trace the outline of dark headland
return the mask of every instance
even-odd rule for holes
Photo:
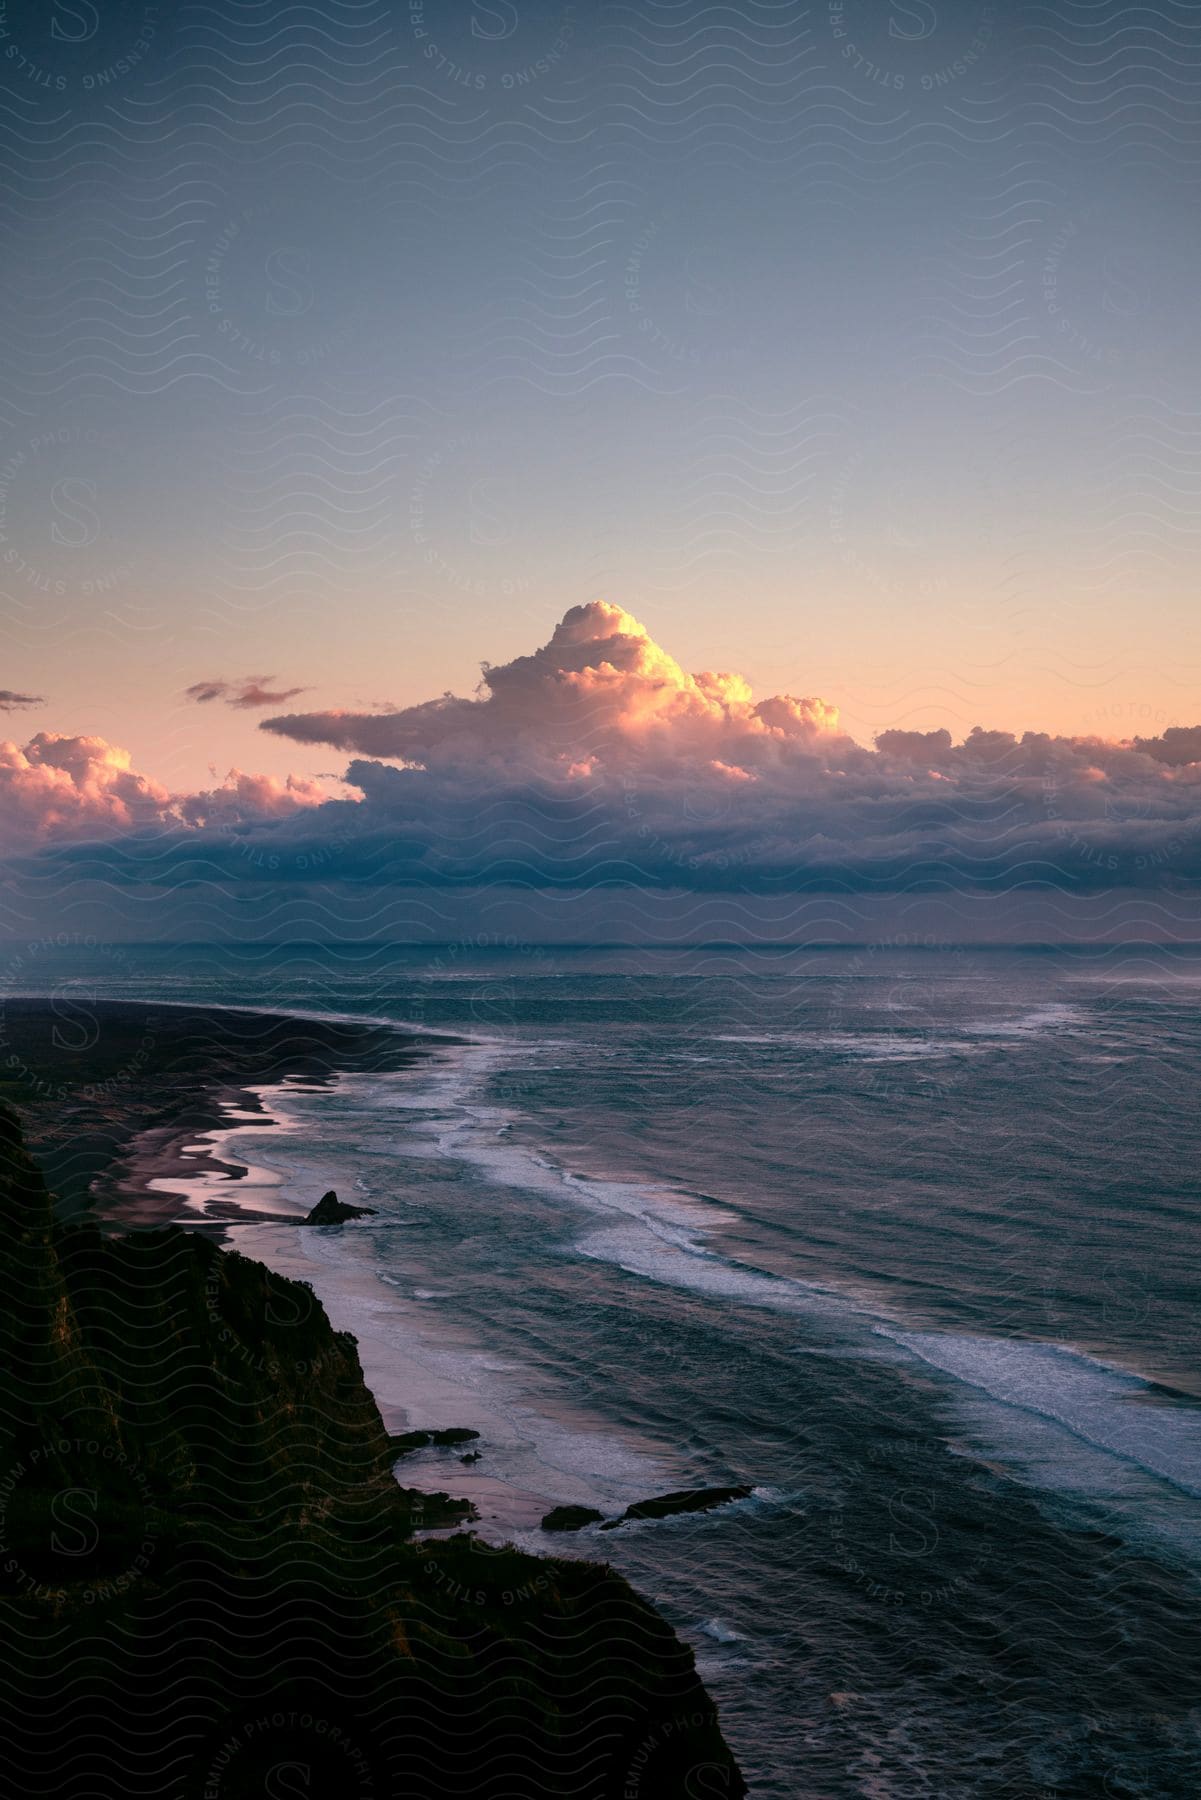
[[[334,1331],[314,1294],[200,1233],[155,1222],[154,1195],[121,1187],[135,1139],[159,1132],[168,1168],[184,1136],[219,1120],[218,1098],[274,1080],[326,1081],[337,1068],[396,1067],[417,1051],[384,1030],[189,1008],[89,1005],[87,1030],[70,1031],[46,1003],[6,1001],[0,1014],[0,1299],[0,1717],[7,1770],[24,1792],[235,1800],[276,1792],[357,1797],[570,1796],[575,1800],[653,1800],[746,1793],[688,1649],[611,1568],[490,1547],[463,1530],[465,1503],[404,1488],[394,1477],[399,1447],[389,1440],[350,1334]]]

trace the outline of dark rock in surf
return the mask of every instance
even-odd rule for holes
[[[611,1521],[601,1527],[605,1530],[615,1529],[627,1522],[644,1519],[660,1519],[681,1514],[707,1511],[726,1504],[749,1497],[753,1489],[748,1485],[716,1486],[695,1490],[676,1491],[631,1505],[619,1519]]]
[[[375,1209],[360,1207],[341,1202],[334,1190],[329,1190],[306,1216],[305,1225],[323,1226],[340,1224],[351,1219],[367,1216],[374,1216]]]
[[[389,1435],[389,1445],[395,1455],[405,1455],[415,1450],[430,1447],[451,1447],[478,1440],[480,1432],[467,1428],[446,1428],[437,1430],[424,1430],[420,1429]]]
[[[548,1512],[541,1520],[541,1529],[550,1532],[576,1531],[602,1520],[604,1515],[594,1509],[580,1505],[561,1505]]]
[[[396,1456],[405,1455],[417,1449],[427,1447],[431,1441],[431,1434],[423,1429],[406,1432],[390,1434],[388,1439],[389,1449]]]

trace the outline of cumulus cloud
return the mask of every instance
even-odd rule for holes
[[[302,744],[331,744],[352,754],[341,795],[330,799],[312,782],[231,775],[203,795],[169,795],[132,771],[118,752],[53,749],[97,740],[33,740],[11,781],[45,784],[27,803],[46,832],[79,836],[106,817],[123,831],[102,864],[113,881],[247,879],[266,869],[273,884],[320,881],[376,888],[575,890],[635,889],[746,896],[909,894],[949,890],[996,897],[1033,887],[1081,894],[1116,889],[1201,889],[1201,728],[1174,728],[1155,739],[1112,740],[976,727],[959,740],[947,729],[883,731],[871,747],[853,741],[826,700],[782,694],[757,699],[742,676],[721,670],[687,674],[632,616],[612,605],[571,608],[542,648],[485,671],[478,694],[374,713],[314,712],[272,716],[263,727]]]
[[[262,774],[249,774],[234,768],[229,771],[221,783],[208,790],[174,797],[171,808],[185,824],[199,828],[216,825],[284,818],[302,809],[318,806],[330,800],[329,791],[313,780],[292,775],[282,779]]]
[[[41,705],[45,703],[42,696],[28,695],[5,689],[0,689],[0,711],[12,711]]]
[[[711,766],[715,775],[758,772],[800,754],[811,758],[819,738],[837,732],[838,710],[819,699],[779,695],[757,702],[741,675],[711,671],[689,674],[651,638],[645,627],[618,606],[595,602],[569,609],[543,648],[499,666],[484,665],[481,696],[470,700],[448,696],[399,711],[375,713],[323,712],[281,715],[261,722],[261,728],[295,740],[418,764],[429,770],[522,769],[541,776],[582,776],[656,764]]]
[[[234,769],[209,792],[179,795],[133,768],[131,753],[100,738],[40,732],[23,746],[11,741],[0,742],[0,841],[10,850],[52,840],[103,837],[153,827],[202,826],[215,823],[279,818],[329,797],[313,782],[246,775]]]
[[[876,739],[876,746],[881,753],[901,760],[921,763],[947,759],[953,747],[952,733],[944,728],[925,732],[896,729],[881,732]]]
[[[219,700],[236,709],[251,710],[282,704],[307,690],[301,687],[272,690],[270,685],[274,676],[246,676],[238,680],[215,679],[196,683],[185,690],[185,697],[198,703],[206,703]]]
[[[1146,739],[1138,738],[1133,739],[1134,747],[1158,761],[1173,767],[1180,767],[1201,761],[1201,726],[1187,727],[1169,727],[1158,737]]]
[[[344,834],[344,863],[366,877],[444,884],[511,882],[550,887],[612,883],[746,891],[909,891],[949,886],[1008,891],[1017,886],[1097,887],[1201,879],[1201,727],[1127,742],[975,727],[958,743],[950,731],[883,731],[872,748],[852,742],[827,700],[779,695],[757,699],[740,674],[709,670],[690,675],[622,608],[596,604],[570,609],[541,649],[485,671],[477,698],[446,697],[381,713],[295,713],[266,719],[262,728],[302,743],[327,743],[354,753],[347,780],[365,797]],[[294,828],[309,833],[320,821],[316,814]]]
[[[98,737],[70,736],[41,732],[22,747],[11,741],[0,743],[0,823],[7,841],[75,835],[85,831],[123,829],[160,820],[171,801],[166,788],[133,770],[131,755]]]
[[[958,743],[948,729],[884,731],[870,749],[840,731],[837,708],[821,699],[783,694],[757,699],[742,676],[724,671],[685,672],[635,618],[614,605],[572,607],[540,650],[485,669],[476,698],[445,696],[410,708],[373,713],[315,712],[269,717],[261,728],[297,741],[356,752],[346,778],[364,797],[343,846],[346,865],[374,878],[446,884],[499,881],[555,886],[616,882],[701,889],[868,891],[975,885],[993,891],[1031,884],[1083,887],[1201,877],[1201,759],[1201,730],[1172,730],[1155,740],[1114,741],[975,727]]]

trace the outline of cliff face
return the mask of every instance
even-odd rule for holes
[[[10,1759],[35,1791],[213,1799],[254,1795],[563,1796],[631,1800],[745,1793],[687,1649],[612,1570],[492,1549],[471,1537],[414,1538],[415,1527],[453,1520],[456,1508],[397,1486],[388,1441],[349,1334],[334,1332],[313,1293],[199,1237],[170,1228],[111,1239],[86,1226],[56,1231],[47,1192],[10,1115],[0,1112],[0,1352],[5,1360],[0,1435],[0,1701]]]

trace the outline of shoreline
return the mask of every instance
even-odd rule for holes
[[[508,1406],[494,1396],[487,1403],[436,1365],[445,1346],[409,1314],[408,1298],[387,1288],[388,1322],[394,1327],[398,1305],[411,1336],[402,1368],[390,1353],[390,1330],[379,1332],[371,1284],[380,1278],[306,1254],[296,1231],[304,1227],[317,1188],[342,1183],[328,1170],[305,1201],[255,1205],[250,1194],[279,1193],[288,1179],[246,1155],[230,1155],[228,1143],[245,1132],[263,1133],[265,1146],[291,1130],[287,1095],[332,1093],[343,1075],[400,1076],[443,1050],[468,1048],[473,1040],[445,1035],[420,1038],[399,1028],[388,1028],[394,1044],[385,1066],[365,1070],[354,1056],[318,1074],[283,1070],[236,1085],[215,1083],[182,1097],[175,1116],[138,1130],[128,1139],[92,1191],[90,1215],[103,1232],[124,1234],[170,1227],[206,1239],[219,1251],[234,1251],[286,1282],[302,1281],[311,1288],[336,1330],[349,1331],[356,1343],[366,1386],[389,1432],[474,1428],[487,1454],[483,1464],[464,1467],[451,1450],[397,1457],[390,1474],[401,1489],[425,1494],[434,1508],[450,1494],[472,1509],[464,1521],[431,1524],[419,1537],[434,1540],[466,1529],[497,1550],[514,1545],[540,1561],[568,1560],[589,1566],[610,1561],[594,1536],[544,1538],[540,1523],[549,1510],[599,1499],[613,1511],[676,1486],[680,1477],[667,1460],[653,1456],[650,1445],[626,1445],[630,1466],[617,1494],[595,1494],[587,1477],[564,1478],[561,1467],[551,1467],[547,1487],[496,1470],[512,1429]],[[236,1009],[241,1020],[261,1022],[292,1016]],[[333,1231],[397,1227],[371,1217]],[[561,1424],[570,1434],[579,1424],[565,1414]]]
[[[217,1210],[186,1215],[195,1205],[194,1183],[210,1180],[236,1186],[255,1179],[256,1165],[221,1156],[225,1140],[241,1131],[279,1132],[287,1122],[270,1111],[262,1095],[288,1089],[287,1079],[240,1088],[212,1088],[199,1115],[182,1124],[149,1127],[132,1138],[121,1160],[121,1173],[111,1180],[111,1193],[106,1200],[101,1189],[96,1192],[98,1223],[136,1228],[176,1224],[186,1229],[206,1231],[220,1244],[229,1230],[242,1225],[303,1223],[304,1213],[248,1213],[232,1195],[224,1206],[216,1194],[209,1203]],[[307,1083],[302,1091],[313,1092],[332,1083]]]
[[[62,1217],[146,1226],[168,1221],[172,1202],[156,1199],[148,1181],[195,1174],[204,1134],[221,1129],[230,1103],[259,1110],[253,1090],[287,1084],[320,1089],[337,1073],[399,1071],[464,1040],[451,1034],[420,1033],[376,1019],[174,1002],[46,996],[0,997],[0,1097],[19,1109],[31,1149],[45,1169]]]
[[[281,1240],[274,1227],[302,1225],[317,1188],[335,1184],[328,1168],[311,1195],[292,1212],[243,1209],[237,1189],[249,1177],[253,1185],[263,1181],[263,1170],[221,1154],[230,1136],[268,1126],[287,1132],[290,1121],[269,1111],[270,1095],[247,1095],[258,1117],[233,1118],[226,1112],[200,1159],[189,1159],[188,1176],[211,1177],[230,1188],[228,1200],[210,1197],[204,1213],[178,1222],[222,1239],[227,1227],[237,1225],[243,1249],[286,1278],[307,1280],[339,1324],[360,1339],[368,1380],[391,1429],[483,1423],[479,1414],[463,1410],[447,1386],[418,1377],[421,1357],[411,1357],[400,1387],[391,1358],[379,1352],[376,1309],[362,1271],[343,1268],[331,1257],[306,1257],[300,1241]],[[953,1403],[991,1405],[1003,1418],[1026,1409],[1013,1384],[1040,1372],[1049,1357],[1066,1359],[1064,1366],[1112,1409],[1128,1403],[1143,1409],[1196,1410],[1198,1397],[1085,1345],[1032,1338],[1016,1344],[998,1332],[955,1333],[894,1320],[890,1330],[877,1320],[872,1335],[890,1339],[911,1370],[933,1370]],[[596,1496],[509,1478],[493,1483],[488,1468],[459,1472],[439,1460],[438,1470],[421,1468],[421,1460],[402,1478],[435,1490],[449,1480],[478,1507],[480,1529],[510,1538],[515,1533],[539,1555],[548,1551],[525,1535],[537,1527],[541,1512],[562,1504],[594,1503]],[[1036,1406],[1030,1409],[1040,1428],[1056,1428],[1108,1467],[1111,1459],[1190,1495],[1199,1491],[1194,1482],[1165,1465],[1153,1442],[1133,1439],[1119,1419],[1065,1418]],[[398,1303],[405,1311],[405,1329],[415,1332],[414,1347],[438,1346],[438,1332],[426,1333],[423,1316],[412,1315],[407,1299],[388,1292],[389,1314]],[[962,1343],[1003,1361],[985,1371],[960,1367]],[[648,1475],[644,1486],[670,1487],[675,1477]],[[242,1234],[257,1226],[265,1236],[247,1243]],[[333,1086],[332,1079],[298,1090],[313,1092]],[[438,1391],[451,1393],[449,1407],[432,1399]],[[287,1096],[287,1081],[272,1083],[272,1092]],[[370,1231],[382,1221],[365,1220],[353,1228]],[[566,1554],[589,1554],[582,1542]],[[493,1434],[498,1449],[504,1440],[503,1429]],[[290,1178],[268,1176],[277,1187]]]
[[[112,1237],[171,1228],[205,1239],[220,1251],[235,1251],[286,1281],[306,1281],[337,1328],[351,1332],[359,1346],[367,1385],[389,1431],[467,1425],[493,1435],[498,1421],[445,1375],[414,1354],[399,1372],[374,1336],[371,1298],[363,1275],[308,1259],[294,1233],[306,1224],[308,1202],[264,1203],[264,1187],[279,1191],[283,1181],[250,1157],[229,1155],[228,1142],[246,1132],[262,1133],[264,1146],[289,1130],[287,1095],[331,1093],[346,1074],[399,1075],[473,1040],[355,1019],[171,1003],[172,1021],[212,1017],[236,1022],[239,1037],[255,1040],[266,1028],[300,1026],[304,1042],[277,1067],[262,1057],[238,1082],[201,1068],[173,1088],[153,1119],[140,1119],[131,1094],[120,1099],[109,1156],[91,1183],[81,1215]],[[399,1485],[438,1497],[450,1488],[464,1496],[476,1511],[470,1529],[483,1531],[497,1544],[536,1533],[542,1514],[565,1495],[525,1493],[481,1467],[461,1468],[453,1456],[436,1454],[397,1461],[392,1474]],[[96,1011],[110,1033],[114,1018],[129,1028],[168,1009],[141,1002],[100,1003]],[[594,1561],[581,1542],[534,1545],[531,1555]],[[644,1491],[671,1484],[647,1467]],[[348,1043],[331,1047],[324,1039],[329,1030],[350,1034]],[[23,997],[23,1006],[44,1011],[50,1001]],[[342,1186],[333,1173],[322,1186]],[[313,1049],[310,1031],[323,1040]],[[418,1331],[416,1345],[430,1347]]]
[[[516,1543],[531,1554],[591,1562],[605,1555],[604,1544],[592,1535],[548,1541],[541,1532],[544,1515],[564,1506],[597,1506],[613,1512],[680,1486],[686,1474],[653,1440],[586,1417],[547,1395],[530,1411],[524,1384],[495,1366],[496,1346],[463,1339],[451,1313],[423,1304],[431,1298],[415,1275],[406,1276],[404,1250],[384,1268],[375,1262],[380,1237],[406,1231],[407,1221],[385,1212],[330,1228],[309,1227],[306,1219],[320,1192],[336,1186],[342,1199],[353,1197],[335,1168],[338,1145],[314,1169],[306,1152],[273,1159],[270,1142],[314,1130],[312,1110],[299,1117],[288,1109],[288,1095],[332,1090],[336,1077],[318,1087],[277,1083],[256,1092],[215,1097],[226,1107],[219,1125],[203,1133],[183,1173],[191,1192],[169,1202],[169,1222],[261,1263],[277,1277],[310,1285],[335,1327],[354,1334],[367,1384],[391,1433],[468,1427],[477,1433],[483,1458],[462,1467],[456,1454],[436,1448],[397,1461],[395,1476],[402,1484],[437,1496],[451,1490],[474,1507],[473,1532],[495,1546]],[[262,1132],[265,1156],[258,1158],[253,1141],[233,1153],[228,1146],[245,1131]],[[140,1174],[144,1184],[162,1179],[152,1144]],[[603,1439],[614,1462],[603,1475],[590,1459]],[[448,1356],[476,1368],[465,1376],[447,1366]],[[568,1439],[578,1443],[579,1457],[562,1451]]]
[[[195,1190],[177,1200],[159,1190],[169,1209],[167,1222],[255,1260],[283,1279],[309,1283],[335,1326],[354,1333],[366,1380],[390,1432],[468,1427],[476,1430],[489,1455],[483,1465],[463,1468],[451,1454],[419,1454],[397,1463],[396,1479],[434,1495],[452,1487],[476,1508],[472,1528],[496,1544],[537,1536],[543,1513],[565,1499],[561,1493],[542,1493],[498,1474],[493,1463],[506,1440],[505,1415],[436,1365],[447,1347],[428,1314],[414,1313],[412,1297],[401,1288],[381,1285],[386,1277],[340,1258],[308,1255],[298,1230],[328,1232],[335,1242],[344,1232],[402,1231],[401,1224],[378,1215],[331,1228],[306,1226],[307,1212],[317,1190],[335,1179],[330,1170],[313,1182],[313,1194],[273,1209],[263,1194],[279,1193],[288,1179],[271,1165],[229,1155],[226,1145],[245,1130],[261,1130],[268,1141],[290,1133],[295,1123],[283,1106],[275,1111],[276,1098],[295,1090],[280,1082],[255,1093],[214,1097],[228,1107],[217,1126],[203,1134],[185,1172]],[[407,1350],[402,1367],[390,1352],[397,1327],[405,1334]],[[158,1180],[155,1150],[150,1145],[141,1175],[143,1182]],[[642,1487],[670,1485],[668,1474],[646,1467]],[[567,1542],[552,1553],[581,1558],[584,1543]],[[253,1115],[232,1117],[232,1101],[248,1099]],[[538,1544],[532,1554],[551,1555],[551,1546]],[[587,1561],[599,1554],[594,1544]]]
[[[101,1226],[115,1225],[149,1228],[181,1222],[178,1214],[188,1202],[187,1186],[199,1176],[219,1173],[232,1183],[243,1180],[249,1171],[245,1165],[218,1159],[218,1141],[229,1124],[229,1109],[261,1115],[260,1128],[267,1129],[276,1124],[252,1089],[214,1088],[206,1095],[198,1111],[210,1114],[193,1118],[188,1123],[150,1126],[135,1135],[121,1159],[122,1171],[104,1183],[113,1190],[107,1205],[102,1198],[102,1189],[95,1193],[97,1219]],[[255,1117],[248,1116],[239,1121],[242,1129],[254,1129]],[[205,1220],[187,1221],[190,1228],[205,1228]],[[224,1224],[213,1220],[215,1231],[223,1234]],[[162,1185],[176,1181],[178,1189]]]
[[[359,1272],[305,1257],[295,1231],[305,1225],[309,1205],[299,1202],[254,1209],[246,1205],[249,1190],[283,1186],[271,1170],[227,1154],[228,1141],[244,1132],[262,1132],[266,1143],[289,1131],[286,1095],[332,1093],[339,1079],[352,1074],[399,1075],[446,1052],[470,1048],[474,1040],[446,1033],[424,1034],[373,1020],[171,1002],[103,1001],[93,1007],[112,1055],[122,1054],[122,1037],[166,1013],[176,1026],[234,1025],[232,1041],[190,1049],[186,1071],[170,1071],[152,1117],[144,1117],[140,1083],[103,1106],[110,1129],[104,1166],[93,1177],[80,1215],[115,1239],[170,1227],[204,1239],[220,1252],[232,1250],[285,1281],[303,1280],[311,1288],[336,1327],[355,1337],[367,1385],[389,1431],[472,1425],[497,1444],[498,1417],[420,1353],[432,1343],[416,1331],[412,1353],[399,1370],[376,1338],[368,1279]],[[392,1475],[399,1485],[439,1496],[452,1484],[475,1508],[474,1530],[486,1531],[497,1544],[536,1533],[544,1510],[579,1498],[572,1483],[539,1492],[480,1468],[435,1455],[396,1463]],[[672,1475],[644,1450],[632,1452],[629,1499],[672,1485]],[[600,1553],[595,1543],[556,1541],[555,1545],[537,1543],[529,1554],[593,1562]],[[0,1003],[0,1048],[17,1006],[45,1021],[52,1000],[31,997]],[[241,1080],[229,1080],[228,1065],[237,1052],[247,1066]],[[387,1221],[368,1219],[335,1230],[370,1228]],[[405,1297],[388,1290],[388,1301],[405,1306]]]
[[[309,1287],[276,1276],[254,1256],[226,1255],[202,1230],[99,1230],[99,1219],[60,1219],[10,1106],[0,1106],[0,1248],[10,1449],[0,1607],[12,1646],[4,1710],[17,1768],[25,1750],[44,1778],[69,1753],[73,1780],[103,1787],[114,1765],[157,1774],[171,1762],[188,1794],[209,1793],[222,1757],[254,1743],[235,1791],[256,1792],[274,1768],[315,1769],[321,1793],[345,1787],[344,1744],[361,1757],[366,1791],[440,1798],[478,1793],[481,1754],[499,1792],[559,1783],[558,1792],[617,1793],[651,1752],[654,1792],[683,1800],[696,1766],[713,1767],[732,1796],[747,1791],[690,1648],[614,1568],[507,1549],[482,1554],[463,1502],[406,1485],[351,1333],[337,1329]],[[152,1122],[128,1096],[90,1152],[131,1149],[118,1124],[145,1129],[144,1157],[170,1162],[220,1100],[207,1092],[184,1124],[162,1112]],[[58,1541],[58,1505],[66,1491],[87,1493],[96,1528],[83,1547]],[[52,1146],[84,1115],[83,1100],[38,1125]],[[523,1671],[497,1719],[497,1666]]]

